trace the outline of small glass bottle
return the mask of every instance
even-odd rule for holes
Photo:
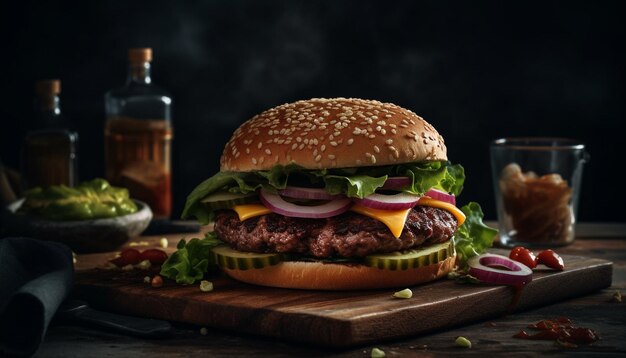
[[[128,188],[132,197],[145,202],[150,206],[156,218],[169,218],[171,214],[172,199],[171,192],[171,144],[173,133],[171,121],[171,97],[168,92],[154,85],[151,79],[152,50],[148,48],[135,48],[128,51],[129,68],[128,77],[124,87],[106,92],[105,99],[106,122],[105,127],[105,165],[106,177],[112,184]]]
[[[70,124],[61,113],[60,104],[61,82],[57,79],[37,81],[35,85],[35,116],[31,129],[25,136],[22,147],[21,165],[22,173],[22,182],[23,190],[38,186],[63,185],[74,186],[78,179],[78,159],[77,155],[78,141],[78,134],[70,128]]]

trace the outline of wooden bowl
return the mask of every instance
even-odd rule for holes
[[[133,200],[139,208],[137,212],[119,217],[76,221],[54,221],[23,214],[17,212],[25,199],[20,199],[8,205],[3,213],[3,222],[7,235],[22,236],[65,243],[74,251],[78,253],[103,252],[116,250],[131,238],[139,235],[148,227],[153,215],[151,209],[147,204],[137,200]]]

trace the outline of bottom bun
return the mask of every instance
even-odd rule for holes
[[[406,287],[435,280],[448,274],[454,268],[456,256],[452,256],[438,263],[418,268],[394,271],[376,268],[355,264],[339,264],[316,262],[290,261],[259,269],[241,270],[222,268],[226,273],[234,279],[251,284],[274,287],[319,290],[349,290],[387,288]]]

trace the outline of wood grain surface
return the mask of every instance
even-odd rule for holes
[[[76,279],[76,295],[98,308],[128,314],[194,324],[245,333],[332,347],[346,347],[416,335],[435,330],[454,327],[466,323],[501,316],[511,312],[539,306],[590,293],[611,285],[612,263],[604,260],[569,255],[564,257],[568,267],[564,271],[536,270],[532,282],[523,289],[518,303],[513,308],[515,291],[512,287],[483,285],[459,284],[450,280],[443,280],[411,288],[415,295],[410,299],[396,299],[392,297],[393,290],[334,292],[295,290],[259,287],[240,283],[222,275],[211,277],[216,289],[208,293],[201,292],[196,284],[184,287],[167,280],[163,287],[154,288],[143,282],[146,271],[90,270],[78,272]]]

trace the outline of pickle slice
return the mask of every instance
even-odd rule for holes
[[[205,197],[200,201],[213,210],[226,209],[232,208],[234,206],[258,201],[258,197],[256,193],[250,193],[246,194],[225,192],[218,192]]]
[[[221,267],[232,269],[244,270],[253,269],[258,269],[269,266],[275,265],[281,262],[282,260],[281,254],[273,253],[264,254],[260,253],[244,252],[238,251],[223,245],[212,248],[212,252],[216,263]]]
[[[390,270],[404,270],[421,267],[437,263],[455,254],[454,245],[451,239],[450,241],[434,245],[421,249],[400,251],[383,254],[370,255],[365,257],[365,263],[367,266]]]

